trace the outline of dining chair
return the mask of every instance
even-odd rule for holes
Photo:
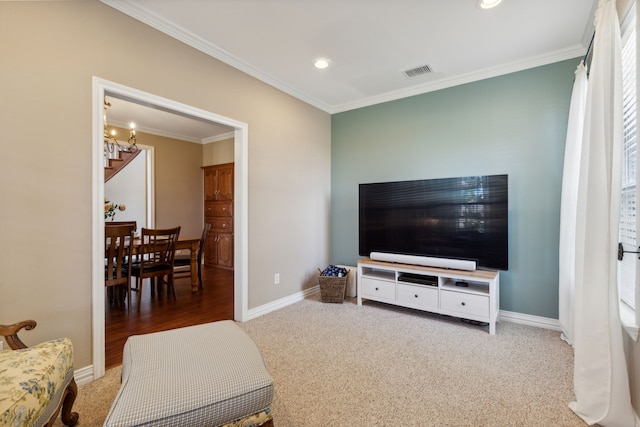
[[[124,288],[126,290],[128,310],[130,310],[131,300],[131,280],[132,266],[130,262],[131,251],[134,234],[134,225],[111,225],[105,227],[105,285],[112,301],[116,301],[119,304],[122,300],[116,291]]]
[[[202,235],[199,244],[197,255],[197,270],[199,285],[199,289],[203,289],[202,268],[202,261],[206,240],[211,227],[211,223],[206,223],[203,229]],[[191,256],[190,252],[187,254],[176,254],[174,260],[174,274],[183,277],[190,277],[192,273],[190,268],[184,271],[184,267],[190,267],[191,264]]]
[[[174,264],[175,248],[179,235],[181,227],[177,227],[168,229],[148,229],[143,227],[141,231],[139,255],[141,255],[139,260],[132,263],[132,276],[136,278],[136,286],[138,290],[138,310],[140,309],[142,292],[142,283],[145,278],[150,278],[153,291],[157,278],[159,283],[162,283],[165,276],[167,276],[166,284],[168,285],[167,294],[170,290],[175,301],[176,295],[174,285]]]
[[[136,233],[138,229],[137,225],[137,221],[133,220],[131,221],[105,221],[105,227],[115,226],[128,225],[132,225],[134,228],[134,237],[136,237]],[[132,254],[132,258],[134,261],[137,260],[136,255]]]

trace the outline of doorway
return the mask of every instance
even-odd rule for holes
[[[103,376],[105,371],[105,302],[103,262],[104,258],[104,230],[102,218],[104,196],[103,141],[102,143],[104,125],[103,102],[105,95],[114,96],[128,101],[164,111],[224,125],[234,129],[234,156],[235,170],[234,191],[235,195],[234,248],[235,268],[233,273],[234,279],[234,319],[238,321],[247,321],[248,301],[248,124],[210,112],[99,78],[93,77],[92,119],[93,134],[92,143],[92,261],[92,319],[93,375],[94,379]]]

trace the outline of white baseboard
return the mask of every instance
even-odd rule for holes
[[[84,367],[74,371],[74,378],[78,386],[90,383],[94,380],[93,364],[88,366]]]
[[[499,320],[528,325],[550,330],[561,331],[561,326],[559,320],[555,319],[531,315],[501,310],[499,312]]]
[[[253,319],[301,301],[307,297],[315,294],[319,292],[319,285],[315,286],[296,293],[261,306],[248,310],[247,315],[247,320]]]

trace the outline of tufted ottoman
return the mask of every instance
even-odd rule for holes
[[[129,337],[124,347],[121,386],[104,424],[105,427],[150,426],[218,426],[222,425],[245,426],[273,426],[270,410],[274,392],[273,380],[265,368],[261,353],[248,335],[232,321],[228,320],[155,333]]]

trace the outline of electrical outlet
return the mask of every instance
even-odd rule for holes
[[[276,273],[274,276],[274,284],[276,284],[276,285],[280,283],[280,277],[279,273]]]

